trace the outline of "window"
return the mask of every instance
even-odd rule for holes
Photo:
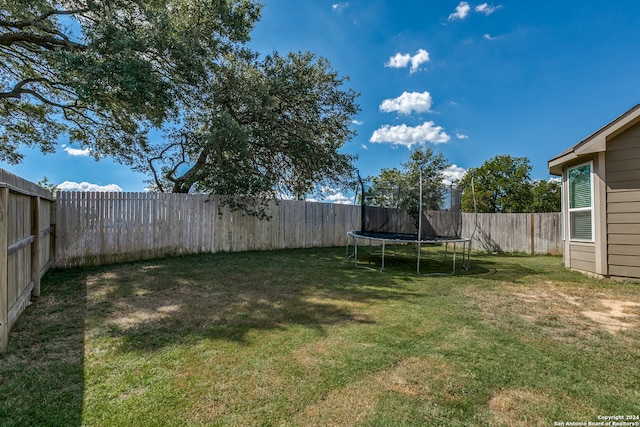
[[[569,199],[569,206],[570,238],[574,240],[593,241],[593,205],[592,176],[591,174],[592,166],[591,162],[573,167],[568,169]]]

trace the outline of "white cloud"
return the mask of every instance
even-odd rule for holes
[[[494,37],[489,34],[484,34],[483,37],[484,38],[488,40],[494,40],[497,38],[495,37]]]
[[[430,61],[430,57],[428,52],[423,49],[419,49],[415,55],[396,53],[396,55],[392,56],[389,60],[385,65],[385,67],[398,68],[404,68],[410,65],[410,72],[413,73],[417,71],[421,65]]]
[[[414,112],[418,113],[430,111],[432,104],[432,99],[431,94],[427,91],[421,93],[417,92],[407,93],[409,92],[403,92],[403,94],[397,98],[384,100],[379,107],[382,112],[392,112],[396,111],[402,114],[410,114]]]
[[[353,203],[352,199],[348,197],[338,190],[327,186],[323,186],[319,195],[319,197],[307,197],[305,200],[309,202],[321,202],[328,203],[345,204],[349,204]]]
[[[416,144],[426,143],[427,142],[436,144],[449,142],[450,136],[446,133],[442,127],[434,125],[433,121],[428,121],[419,126],[411,127],[404,124],[397,126],[386,125],[374,131],[369,142],[378,143],[390,143],[394,145],[400,145],[409,148]]]
[[[467,135],[463,134],[460,132],[456,131],[456,138],[461,139],[467,139],[470,137]]]
[[[70,181],[66,181],[58,185],[57,189],[61,191],[82,191],[105,192],[121,192],[124,190],[116,184],[110,184],[102,186],[101,185],[84,182],[79,183]]]
[[[363,121],[357,120],[352,120],[352,124],[359,126],[361,126],[363,123]]]
[[[361,147],[363,150],[368,150],[368,146],[366,144],[362,144]]]
[[[402,68],[407,67],[411,60],[411,55],[409,54],[404,54],[396,53],[396,55],[395,55],[389,59],[389,60],[385,65],[385,67],[398,68]]]
[[[464,175],[467,170],[454,164],[443,171],[445,178],[443,182],[446,185],[450,185],[455,182],[459,181]]]
[[[337,193],[326,197],[325,201],[338,204],[350,204],[354,201],[340,192]]]
[[[450,21],[457,19],[465,19],[468,15],[471,9],[471,8],[468,2],[461,1],[459,4],[456,8],[455,12],[450,14],[448,18],[449,22]]]
[[[78,149],[70,147],[66,145],[62,145],[64,151],[68,153],[69,155],[74,156],[83,156],[87,157],[92,155],[89,148],[82,149]]]
[[[475,11],[479,13],[483,13],[488,16],[489,15],[493,13],[497,10],[503,7],[501,6],[503,5],[491,6],[487,3],[483,3],[483,4],[476,6]]]
[[[416,54],[412,57],[411,58],[411,70],[410,68],[411,73],[412,73],[418,70],[419,66],[424,63],[426,63],[430,61],[429,53],[425,50],[421,49],[419,49]]]
[[[349,6],[349,3],[347,2],[343,3],[338,3],[332,4],[332,10],[335,12],[339,13],[341,12]]]

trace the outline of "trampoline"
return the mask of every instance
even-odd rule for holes
[[[417,210],[413,217],[398,206],[402,204],[402,197],[395,197],[395,206],[374,206],[374,201],[367,197],[363,180],[359,176],[361,207],[361,230],[352,230],[347,232],[348,239],[346,251],[348,258],[353,258],[355,266],[363,269],[385,271],[385,259],[390,245],[394,246],[394,256],[398,246],[416,246],[416,273],[423,276],[454,274],[461,254],[463,269],[468,270],[470,266],[470,253],[474,230],[471,237],[462,237],[461,190],[450,186],[431,186],[426,195],[423,192],[422,171],[420,171],[419,193]],[[450,273],[422,273],[421,268],[422,252],[423,246],[444,246],[444,261],[438,262],[451,263]],[[379,248],[379,269],[359,262],[359,249],[363,244],[369,247],[369,255],[374,255],[373,248]],[[350,253],[349,241],[353,241],[353,252]],[[424,200],[427,195],[432,198],[428,201]],[[416,198],[415,192],[410,197]],[[425,205],[430,208],[424,210]]]

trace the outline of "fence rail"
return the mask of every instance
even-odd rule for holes
[[[0,168],[0,351],[7,351],[9,330],[29,303],[32,296],[38,296],[40,292],[40,279],[52,264],[52,247],[53,231],[51,224],[51,197],[48,191]]]

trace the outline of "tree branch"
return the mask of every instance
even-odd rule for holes
[[[188,193],[191,188],[196,181],[197,183],[197,175],[200,171],[200,170],[206,163],[207,158],[210,153],[211,152],[209,148],[204,148],[200,154],[195,164],[181,176],[173,179],[174,185],[172,192],[177,193]],[[177,167],[173,170],[177,170]]]
[[[31,95],[47,105],[63,109],[63,110],[81,108],[78,104],[77,100],[69,104],[64,104],[56,102],[46,98],[35,90],[27,88],[25,86],[32,83],[43,83],[60,92],[65,92],[72,97],[73,93],[72,90],[63,83],[57,82],[52,82],[46,78],[29,78],[31,79],[26,79],[16,84],[12,90],[7,92],[0,92],[0,99],[20,99],[24,95]]]
[[[13,32],[2,34],[0,34],[0,45],[9,47],[14,44],[27,43],[39,46],[47,50],[52,50],[57,47],[65,47],[74,50],[81,50],[86,49],[86,46],[82,44],[73,42],[66,38],[60,39],[50,36],[46,36],[22,31],[17,32]]]
[[[54,15],[71,15],[85,13],[91,10],[88,8],[81,8],[83,9],[61,10],[52,9],[43,13],[32,20],[28,21],[23,21],[13,22],[4,20],[0,20],[0,27],[22,29],[30,26],[34,26]]]

